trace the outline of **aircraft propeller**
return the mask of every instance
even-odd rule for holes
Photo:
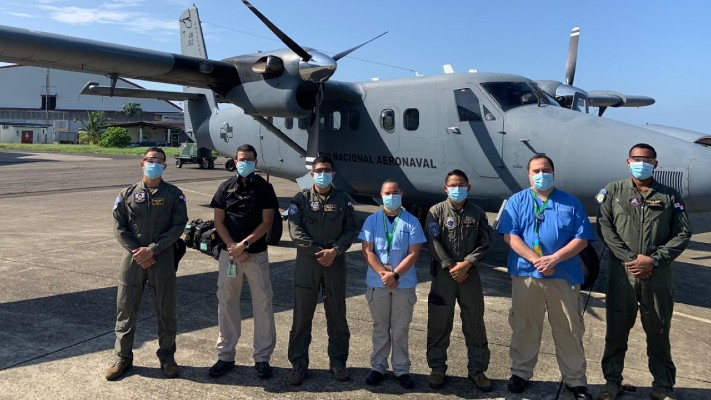
[[[363,46],[386,34],[387,31],[359,45],[338,53],[332,57],[313,49],[306,50],[298,44],[282,31],[247,0],[241,1],[291,50],[301,58],[299,65],[299,75],[305,83],[301,85],[304,93],[312,93],[315,98],[314,105],[310,119],[310,124],[307,130],[308,134],[307,151],[307,161],[308,165],[318,154],[320,126],[320,107],[323,100],[323,84],[335,73],[337,66],[337,61]]]

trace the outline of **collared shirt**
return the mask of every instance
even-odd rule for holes
[[[449,268],[465,260],[471,263],[474,267],[478,267],[488,250],[490,243],[490,229],[485,212],[471,200],[467,200],[461,208],[455,208],[449,200],[444,200],[430,208],[427,216],[426,225],[429,248],[432,256],[441,268]]]
[[[222,183],[216,192],[210,204],[210,208],[217,208],[225,211],[225,225],[232,239],[238,242],[242,241],[254,231],[262,222],[262,211],[266,209],[278,209],[278,200],[272,186],[260,176],[253,173],[245,178],[246,185],[240,181],[238,176],[229,179]],[[267,250],[265,234],[255,242],[250,244],[248,253],[259,253]],[[276,214],[273,218],[279,218]]]
[[[595,238],[593,230],[582,205],[578,199],[571,195],[558,189],[554,189],[543,212],[543,220],[540,221],[538,238],[544,255],[551,255],[562,248],[574,239],[584,239],[591,243]],[[531,188],[527,188],[513,195],[508,201],[500,219],[498,230],[499,234],[510,234],[518,236],[531,248],[537,236],[534,229],[536,220],[534,204],[534,199],[531,195]],[[556,265],[554,275],[544,276],[527,260],[511,250],[509,254],[507,264],[509,274],[517,276],[529,276],[542,279],[564,279],[571,284],[580,284],[584,282],[584,276],[580,262],[579,257],[572,257]],[[536,196],[539,209],[544,203]]]
[[[386,226],[389,232],[393,230],[393,226],[396,221],[390,222],[382,210],[367,217],[358,238],[374,244],[374,251],[382,263],[391,265],[394,270],[407,255],[409,246],[413,244],[425,243],[426,239],[422,228],[416,217],[403,209],[397,220],[389,254],[387,253]],[[417,280],[414,264],[398,280],[398,288],[412,288],[416,286]],[[385,288],[380,276],[371,268],[367,268],[366,277],[366,284],[373,287]]]

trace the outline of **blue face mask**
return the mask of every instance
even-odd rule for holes
[[[395,210],[401,207],[401,195],[397,194],[390,194],[388,195],[384,195],[382,198],[384,205],[390,210]]]
[[[238,161],[237,164],[237,171],[240,176],[245,177],[246,177],[253,173],[255,168],[255,162],[251,161]]]
[[[553,187],[554,179],[553,174],[541,172],[533,176],[533,185],[535,189],[542,190],[547,190]]]
[[[319,187],[319,188],[324,189],[328,188],[331,183],[332,183],[333,177],[331,173],[327,173],[323,172],[325,173],[314,173],[313,178],[314,183]]]
[[[635,178],[644,180],[650,178],[653,174],[654,165],[642,162],[630,162],[630,169],[632,174]]]
[[[144,172],[145,176],[151,179],[155,179],[161,177],[162,174],[164,170],[164,166],[162,164],[156,163],[146,163],[146,164],[144,168]]]
[[[467,197],[468,195],[468,191],[466,187],[448,187],[448,189],[447,193],[449,198],[455,203],[460,203],[464,201]]]

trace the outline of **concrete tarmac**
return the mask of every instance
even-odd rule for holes
[[[508,248],[498,236],[482,270],[491,361],[487,374],[494,382],[494,391],[482,394],[466,378],[466,351],[459,321],[455,319],[449,356],[448,380],[443,388],[435,391],[427,386],[429,370],[425,359],[428,291],[430,282],[427,252],[416,263],[419,281],[410,338],[412,371],[417,387],[405,392],[391,374],[379,387],[367,387],[364,382],[370,363],[372,321],[364,297],[366,267],[357,242],[348,253],[348,319],[351,331],[349,366],[351,382],[339,383],[328,373],[327,340],[323,307],[319,304],[314,320],[310,374],[302,386],[294,387],[286,383],[290,367],[286,353],[292,315],[294,246],[285,228],[280,244],[269,248],[278,344],[271,361],[276,376],[269,380],[257,380],[252,354],[252,322],[249,289],[246,284],[242,296],[243,329],[237,352],[237,367],[220,378],[210,378],[206,372],[216,360],[215,343],[217,337],[216,260],[189,249],[178,270],[178,331],[176,359],[181,367],[179,379],[164,379],[157,360],[156,320],[148,293],[144,297],[137,327],[133,368],[121,381],[107,382],[102,375],[113,359],[117,267],[124,251],[113,238],[111,208],[120,189],[141,179],[140,157],[99,156],[1,151],[0,164],[0,399],[128,399],[314,398],[319,399],[458,398],[555,399],[560,377],[549,327],[544,331],[536,373],[527,391],[514,396],[505,389],[510,372],[508,315],[510,304],[510,279],[504,268]],[[694,237],[675,265],[676,304],[672,328],[672,350],[677,369],[677,393],[680,399],[711,399],[711,298],[708,294],[711,277],[711,213],[691,215]],[[164,177],[179,186],[188,197],[189,218],[212,219],[212,210],[207,206],[218,185],[231,175],[218,164],[214,170],[201,170],[195,165],[169,166]],[[596,396],[604,383],[600,367],[605,331],[604,271],[590,296],[586,316],[585,344],[589,387]],[[631,332],[625,370],[625,383],[637,386],[637,392],[626,392],[622,399],[647,399],[651,388],[644,334],[639,321]],[[283,210],[298,189],[294,182],[271,178]],[[356,206],[361,221],[377,208],[370,206]],[[559,398],[571,400],[572,396],[563,388]]]

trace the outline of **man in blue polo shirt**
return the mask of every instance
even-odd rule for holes
[[[388,356],[392,349],[393,372],[404,389],[412,389],[415,385],[409,373],[411,364],[409,357],[409,328],[412,318],[416,295],[415,289],[417,281],[414,265],[420,255],[422,244],[427,241],[418,219],[402,208],[402,192],[399,183],[388,179],[381,185],[381,192],[384,208],[367,217],[359,237],[362,241],[363,255],[369,267],[366,274],[366,297],[373,320],[371,371],[365,380],[368,385],[379,385],[388,370]]]
[[[510,350],[512,376],[508,383],[509,392],[520,393],[525,389],[533,375],[540,347],[544,316],[547,310],[555,345],[557,359],[566,388],[579,400],[593,399],[587,390],[586,363],[582,339],[584,332],[584,326],[579,297],[584,277],[578,255],[595,237],[580,200],[554,187],[554,165],[552,160],[544,155],[536,155],[528,161],[528,174],[531,187],[514,194],[509,200],[502,215],[498,229],[511,248],[507,262],[508,270],[512,277],[512,306],[509,321],[512,331]]]

